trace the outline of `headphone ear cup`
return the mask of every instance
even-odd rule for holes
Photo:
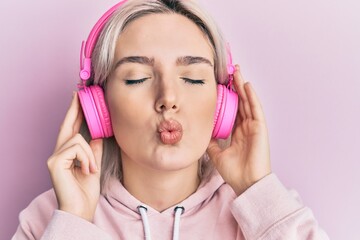
[[[215,114],[214,123],[214,127],[212,137],[218,139],[225,139],[229,137],[233,128],[238,108],[238,95],[232,90],[221,84],[217,84],[217,106]]]
[[[108,108],[105,100],[104,93],[103,89],[100,86],[96,85],[92,85],[94,86],[90,86],[90,90],[91,90],[94,101],[96,107],[100,122],[101,127],[103,131],[103,137],[107,138],[113,136],[113,132],[112,127],[111,120]]]
[[[214,119],[214,127],[212,137],[216,138],[218,132],[221,124],[219,123],[222,121],[218,121],[220,113],[221,109],[222,111],[222,106],[224,94],[223,91],[224,89],[222,85],[220,84],[218,84],[217,87],[217,101],[215,114]]]
[[[92,139],[102,138],[109,137],[113,135],[111,124],[110,115],[106,106],[103,91],[101,87],[97,85],[93,85],[95,86],[90,86],[80,90],[78,92],[79,97],[83,112],[90,132]]]

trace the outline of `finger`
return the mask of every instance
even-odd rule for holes
[[[255,92],[252,86],[252,83],[251,85],[249,81],[248,83],[246,83],[244,87],[248,97],[250,106],[251,108],[252,115],[256,121],[257,120],[264,121],[265,119],[264,114],[260,101]]]
[[[242,100],[241,101],[241,97],[239,97],[238,104],[238,111],[236,119],[237,120],[241,120],[240,122],[245,119],[246,119],[246,116],[244,104]],[[235,85],[236,90],[238,94],[239,95],[240,95],[239,92],[240,92],[239,87]],[[238,122],[236,120],[236,125],[235,123],[236,126]]]
[[[55,152],[56,151],[67,141],[76,133],[79,131],[82,119],[82,113],[78,113],[81,112],[80,108],[80,104],[78,98],[78,96],[76,92],[74,92],[70,107],[69,108],[67,112],[64,120],[60,128],[59,134],[57,140],[55,148]]]
[[[211,139],[211,140],[208,146],[207,151],[208,154],[211,160],[215,162],[216,165],[216,161],[217,157],[216,156],[221,153],[222,149],[220,148],[219,144],[216,139]]]
[[[86,154],[88,159],[89,159],[90,163],[90,169],[94,169],[95,168],[91,168],[92,166],[96,166],[94,153],[93,152],[90,146],[81,134],[77,133],[60,147],[58,150],[58,151],[62,151],[76,144],[79,144],[84,150]]]
[[[74,149],[75,147],[77,150],[77,152],[75,156],[72,156],[74,160],[80,163],[81,172],[86,175],[88,175],[90,174],[89,165],[90,167],[90,162],[89,158],[88,158],[86,153],[82,147],[80,146],[82,145],[74,145]],[[73,166],[77,166],[75,163],[77,162],[74,162]]]
[[[91,148],[94,155],[95,162],[91,162],[90,169],[93,172],[101,172],[101,168],[103,149],[103,139],[96,139],[91,141],[90,142],[90,148]]]
[[[249,102],[248,97],[246,93],[244,88],[245,82],[243,77],[241,74],[239,65],[235,65],[236,70],[234,73],[235,87],[238,94],[240,98],[239,99],[239,103],[240,109],[243,113],[243,119],[250,118],[250,120],[253,116],[252,115],[251,108]],[[242,107],[241,105],[241,101],[243,105]]]
[[[61,167],[65,169],[71,169],[76,167],[80,167],[83,174],[87,175],[90,173],[89,168],[89,160],[86,153],[80,144],[75,144],[70,147],[65,149],[52,157],[48,162],[48,166],[51,173],[56,172],[56,168]]]
[[[76,133],[79,133],[81,126],[82,123],[84,119],[83,111],[82,110],[79,110],[78,113],[77,117],[74,124],[73,131],[74,135]],[[81,107],[79,108],[81,109]],[[80,107],[80,104],[79,105]]]
[[[245,109],[243,101],[240,100],[238,104],[239,108],[240,116],[241,116],[241,120],[247,119],[246,118],[246,116]]]

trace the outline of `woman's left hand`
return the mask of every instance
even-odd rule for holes
[[[249,82],[245,83],[237,64],[234,76],[235,88],[239,96],[238,112],[236,118],[231,140],[230,146],[224,149],[221,149],[216,139],[212,139],[208,147],[207,151],[216,168],[223,178],[233,189],[237,195],[241,194],[252,185],[267,175],[271,173],[269,144],[268,135],[264,114],[259,100]]]

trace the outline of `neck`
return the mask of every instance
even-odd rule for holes
[[[198,176],[198,162],[196,161],[190,166],[186,168],[174,171],[163,171],[146,167],[147,166],[140,165],[133,161],[128,159],[124,156],[122,159],[123,173],[123,184],[129,193],[140,201],[158,211],[161,212],[181,202],[195,192],[200,184],[200,180]]]

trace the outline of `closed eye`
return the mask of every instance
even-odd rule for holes
[[[141,78],[143,79],[129,80],[125,80],[125,84],[127,85],[131,85],[140,84],[147,80],[149,78]]]
[[[183,78],[182,79],[186,82],[184,83],[195,84],[203,85],[205,83],[204,80],[200,79],[199,80],[197,79]]]

